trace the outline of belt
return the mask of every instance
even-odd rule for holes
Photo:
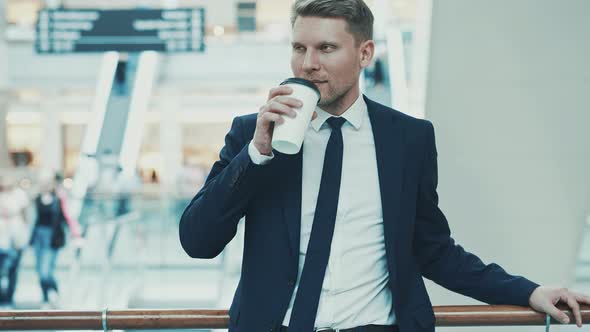
[[[313,332],[399,332],[398,325],[366,325],[347,329],[320,328],[315,328]],[[278,332],[288,332],[288,327],[282,326]]]

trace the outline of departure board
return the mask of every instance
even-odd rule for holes
[[[204,38],[205,14],[204,8],[187,8],[185,9],[146,9],[124,10],[102,10],[44,9],[39,12],[36,31],[35,51],[41,54],[117,51],[124,52],[137,52],[149,50],[164,52],[203,52],[205,48]]]

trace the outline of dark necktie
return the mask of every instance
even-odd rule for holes
[[[303,269],[288,328],[289,332],[313,332],[321,290],[329,257],[337,212],[339,194],[341,181],[343,150],[343,141],[341,128],[346,120],[342,118],[332,117],[327,120],[332,130],[326,149],[319,192],[316,205],[312,229],[306,255]]]

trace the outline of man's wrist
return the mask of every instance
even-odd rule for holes
[[[252,143],[258,152],[260,154],[266,156],[273,156],[272,149],[273,148],[263,147],[257,144],[252,141]]]
[[[269,155],[263,154],[255,145],[253,141],[252,140],[249,144],[248,149],[248,153],[253,163],[259,165],[264,165],[269,163],[274,157],[274,155],[271,150]]]
[[[540,285],[536,285],[532,290],[529,295],[528,300],[528,302],[529,306],[533,307],[533,296],[537,290],[538,290],[542,287]]]

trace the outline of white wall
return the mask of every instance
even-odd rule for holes
[[[487,262],[496,261],[515,274],[523,274],[540,283],[570,286],[574,279],[574,267],[586,216],[590,211],[590,113],[588,108],[590,44],[587,39],[590,34],[590,2],[583,0],[560,1],[540,0],[456,0],[452,1],[434,1],[425,117],[435,124],[439,156],[439,190],[441,205],[448,218],[456,240],[478,254]],[[434,305],[465,303],[472,301],[448,293],[436,287],[430,287]]]

